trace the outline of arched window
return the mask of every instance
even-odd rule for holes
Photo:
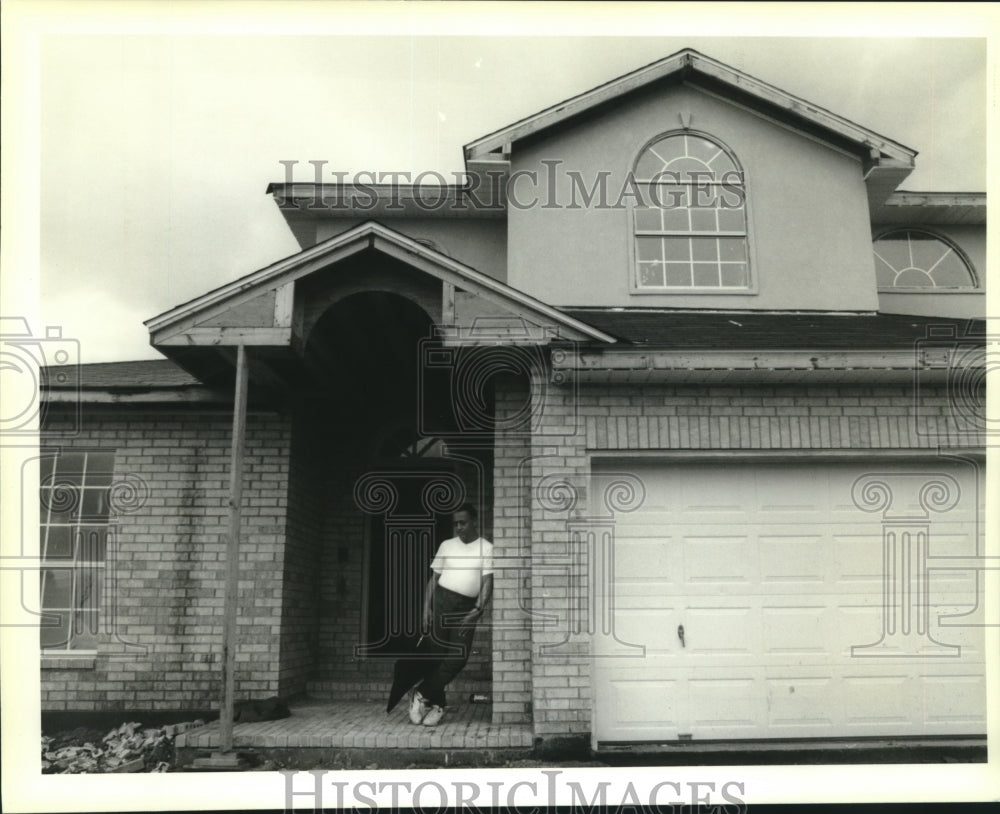
[[[634,172],[637,190],[643,201],[633,207],[635,250],[635,291],[748,289],[750,285],[745,186],[742,171],[728,150],[704,134],[685,131],[664,135],[651,143],[639,154]]]
[[[873,246],[878,287],[882,291],[945,289],[977,289],[977,278],[970,262],[958,247],[943,237],[923,230],[905,228],[888,231],[875,238]]]

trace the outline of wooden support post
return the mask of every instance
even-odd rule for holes
[[[442,313],[441,324],[444,326],[451,326],[455,324],[455,287],[452,283],[442,282]]]
[[[244,454],[248,384],[247,348],[241,343],[238,347],[234,398],[230,471],[229,527],[226,551],[226,576],[224,598],[223,691],[220,714],[221,753],[231,753],[233,748],[233,724],[234,718],[236,629],[238,601],[239,554]]]

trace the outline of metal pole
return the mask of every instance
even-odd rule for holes
[[[221,751],[228,754],[233,748],[233,728],[234,712],[236,629],[238,598],[239,554],[244,452],[248,383],[247,359],[245,345],[239,345],[237,349],[237,360],[233,416],[230,473],[229,528],[226,550],[226,574],[224,596],[223,661],[223,690],[220,714]]]

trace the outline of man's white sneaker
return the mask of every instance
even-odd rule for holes
[[[433,704],[422,720],[422,724],[425,726],[436,726],[442,720],[444,713],[444,709],[441,707]]]
[[[419,691],[414,691],[412,695],[409,711],[409,718],[412,724],[421,724],[431,708]]]

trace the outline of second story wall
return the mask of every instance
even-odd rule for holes
[[[524,174],[515,182],[508,210],[508,283],[541,299],[560,306],[670,307],[708,309],[778,309],[874,311],[878,305],[874,274],[868,202],[859,159],[687,84],[648,89],[583,122],[574,122],[530,145],[514,144],[511,174],[537,173],[537,186]],[[692,132],[704,134],[728,148],[745,173],[749,286],[695,294],[681,290],[637,290],[633,215],[628,197],[621,206],[614,205],[641,150],[661,134],[682,130],[685,122]],[[589,189],[605,171],[610,206],[571,208],[574,172]],[[529,206],[533,193],[540,203]]]
[[[414,239],[428,242],[433,248],[454,259],[502,282],[506,282],[507,264],[506,242],[507,238],[505,221],[501,218],[453,218],[435,217],[419,218],[386,218],[383,222],[386,226]],[[316,242],[320,242],[343,232],[363,222],[367,218],[347,219],[316,219]]]

